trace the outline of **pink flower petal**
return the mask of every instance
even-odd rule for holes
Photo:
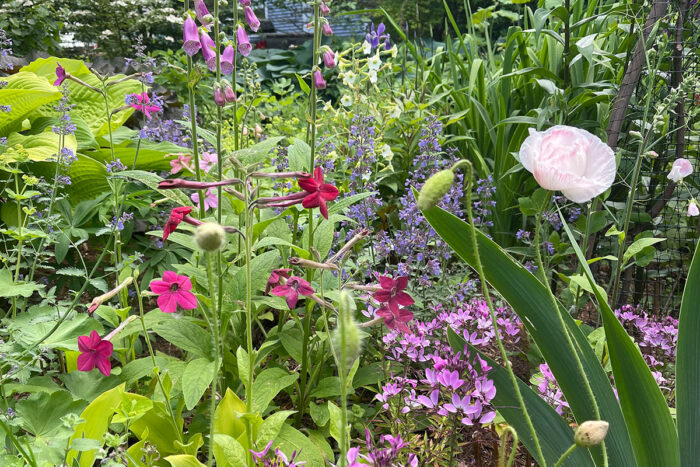
[[[111,366],[109,358],[99,355],[96,358],[96,365],[99,370],[104,376],[108,377],[111,372]]]
[[[160,295],[169,291],[171,286],[171,283],[166,282],[162,280],[153,280],[150,284],[150,288],[152,292]]]
[[[172,313],[177,311],[177,300],[175,294],[171,292],[166,292],[158,297],[157,302],[158,306],[162,312],[167,313]]]
[[[196,296],[192,293],[188,291],[184,291],[180,290],[174,294],[177,302],[180,307],[186,310],[196,309],[197,305],[197,301]]]
[[[96,355],[91,352],[86,352],[79,355],[77,359],[77,366],[78,370],[83,371],[91,371],[95,367],[96,363]]]

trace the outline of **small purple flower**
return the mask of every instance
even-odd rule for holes
[[[116,159],[116,160],[112,162],[108,162],[106,165],[107,172],[112,173],[127,170],[127,167],[119,160],[121,159]]]
[[[333,31],[329,23],[328,22],[324,22],[322,26],[322,32],[325,36],[329,37],[333,35]]]

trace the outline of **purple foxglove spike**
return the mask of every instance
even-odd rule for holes
[[[217,82],[214,87],[214,100],[216,105],[219,106],[224,106],[226,103],[225,97],[220,85]]]
[[[232,74],[234,69],[235,51],[232,45],[225,46],[225,48],[220,58],[221,62],[220,63],[221,72],[225,74]]]
[[[224,89],[224,96],[227,103],[232,103],[236,100],[236,96],[234,91],[230,83],[226,82]]]
[[[202,48],[202,53],[205,61],[210,71],[216,71],[216,61],[215,42],[211,38],[206,32],[202,31],[200,35],[200,39]]]
[[[199,37],[199,33],[195,21],[188,15],[184,23],[183,36],[183,48],[188,56],[192,57],[201,49],[201,45]]]
[[[252,49],[248,36],[243,26],[239,25],[237,31],[237,42],[238,50],[243,56],[247,57],[251,53]]]
[[[326,83],[320,70],[319,71],[318,69],[314,71],[313,78],[314,86],[318,89],[325,89],[326,87]]]
[[[244,13],[245,19],[250,28],[255,32],[257,32],[260,26],[260,22],[255,14],[253,10],[250,6],[244,6]]]
[[[206,5],[203,0],[194,0],[194,6],[196,15],[201,24],[208,29],[211,22],[206,20],[205,17],[210,16],[209,12]]]
[[[330,69],[334,68],[336,66],[335,55],[333,51],[329,49],[329,50],[324,51],[322,55],[325,66]]]
[[[320,6],[320,12],[322,16],[326,16],[330,14],[330,9],[326,3],[327,2],[322,2]]]
[[[329,23],[325,22],[322,26],[322,31],[323,35],[328,36],[328,37],[333,35],[333,32],[331,27]]]

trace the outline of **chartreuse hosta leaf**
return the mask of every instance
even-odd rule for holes
[[[608,377],[584,336],[570,315],[562,310],[552,309],[550,293],[532,274],[514,260],[494,242],[483,234],[477,231],[478,244],[487,281],[510,305],[520,318],[547,362],[562,390],[578,423],[596,419],[595,412],[585,390],[585,377],[589,381],[599,408],[600,417],[611,424],[605,443],[610,466],[636,466],[635,455],[622,411],[613,391]],[[453,215],[437,207],[422,212],[429,223],[448,245],[468,264],[473,265],[475,260],[472,243],[469,239],[469,225]],[[553,314],[561,312],[585,372],[582,376],[576,367],[574,354],[570,350],[564,333]],[[596,465],[603,465],[602,448],[593,448],[591,453]]]
[[[677,431],[665,399],[656,382],[640,351],[616,317],[607,302],[607,298],[596,285],[591,271],[580,248],[566,222],[562,216],[563,225],[586,276],[597,299],[605,330],[615,383],[638,464],[642,466],[657,466],[674,467],[680,465]],[[697,456],[691,465],[697,465]],[[699,439],[694,439],[692,443],[697,443]],[[697,424],[698,420],[694,419],[692,423]],[[699,391],[696,386],[692,391]],[[697,398],[693,403],[698,404]]]
[[[0,112],[0,137],[7,136],[13,131],[21,131],[21,123],[31,113],[43,105],[57,101],[61,96],[60,91],[45,79],[29,72],[21,72],[0,80],[8,82],[5,88],[0,89],[0,104],[5,105],[10,105],[11,112]]]
[[[41,162],[56,159],[56,155],[59,151],[60,140],[60,136],[52,132],[50,128],[39,134],[31,135],[26,136],[18,133],[13,133],[8,137],[7,146],[10,147],[17,145],[21,145],[27,153],[30,160],[36,162]],[[74,154],[77,149],[77,142],[74,135],[66,135],[64,138],[64,147],[71,150]]]
[[[573,444],[573,431],[568,424],[546,401],[536,393],[525,383],[518,380],[520,390],[536,431],[539,437],[546,465],[554,465],[562,454]],[[519,408],[519,404],[506,369],[498,363],[469,344],[468,349],[472,356],[478,353],[491,367],[487,375],[498,389],[492,402],[498,411],[517,432],[520,440],[530,452],[535,452],[533,440],[529,435],[527,426]],[[582,467],[594,465],[590,455],[586,450],[578,449],[565,461],[564,466],[572,466]],[[466,340],[449,328],[448,333],[448,338],[450,345],[455,352],[465,353]]]

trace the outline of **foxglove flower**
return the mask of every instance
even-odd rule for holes
[[[202,53],[207,66],[210,71],[215,72],[216,70],[216,45],[212,38],[206,32],[202,31],[200,37],[202,49]]]
[[[408,276],[401,276],[395,279],[388,276],[379,276],[379,281],[382,289],[373,294],[373,298],[380,303],[385,303],[392,312],[397,313],[400,306],[409,306],[415,303],[410,295],[404,291],[408,284]]]
[[[214,86],[213,93],[214,101],[217,106],[223,106],[226,104],[226,100],[222,89],[219,83],[217,82]]]
[[[81,371],[90,371],[96,367],[104,376],[108,377],[111,372],[110,358],[113,352],[113,344],[107,340],[102,340],[97,332],[94,329],[89,336],[82,336],[78,337],[78,348],[81,353],[77,359],[77,368]]]
[[[183,48],[188,56],[193,57],[201,48],[201,44],[200,42],[198,29],[194,20],[188,15],[184,23],[183,34]]]
[[[65,69],[59,64],[57,64],[56,70],[55,70],[57,78],[52,85],[56,86],[60,86],[62,85],[64,81],[68,76]]]
[[[162,240],[166,241],[168,237],[171,233],[175,231],[179,224],[183,221],[184,217],[190,214],[193,208],[190,207],[177,207],[172,210],[170,215],[164,226],[163,231],[163,236]]]
[[[611,148],[596,136],[584,130],[568,126],[557,125],[541,133],[529,128],[530,134],[523,143],[519,151],[520,161],[524,168],[532,173],[543,189],[561,191],[570,200],[577,203],[584,203],[607,190],[613,183],[616,173],[616,164],[615,155]]]
[[[227,103],[232,103],[236,101],[236,96],[234,91],[230,83],[226,82],[224,86],[224,96]]]
[[[146,117],[150,120],[152,117],[150,112],[158,112],[162,109],[158,106],[150,103],[150,99],[147,93],[143,92],[144,93],[133,94],[129,95],[132,97],[131,107],[144,113]],[[132,102],[135,98],[136,102]]]
[[[312,295],[314,291],[308,282],[296,276],[291,276],[284,285],[279,285],[272,289],[270,293],[277,296],[281,296],[285,297],[288,306],[290,310],[293,310],[296,306],[300,294],[306,296]]]
[[[679,158],[674,161],[671,170],[667,176],[668,179],[674,182],[678,183],[686,177],[692,174],[693,170],[692,163],[687,159],[683,158]]]
[[[251,0],[240,0],[239,2],[241,6],[250,6],[251,4]]]
[[[330,69],[334,68],[336,66],[335,55],[333,51],[329,49],[325,51],[324,51],[322,55],[323,60],[326,67]]]
[[[205,211],[211,208],[218,208],[218,197],[215,190],[212,188],[206,189],[206,194],[204,199],[204,203]],[[196,205],[199,209],[199,193],[194,193],[190,196],[192,200]]]
[[[252,50],[252,45],[251,45],[247,34],[243,26],[239,25],[237,31],[237,43],[238,51],[245,57],[249,56]]]
[[[207,17],[211,16],[206,5],[203,0],[194,0],[194,6],[196,15],[201,24],[208,29],[211,23]]]
[[[255,32],[257,32],[260,26],[260,22],[256,16],[253,10],[250,6],[244,6],[244,13],[245,19],[249,27]]]
[[[220,67],[222,74],[232,74],[234,69],[235,51],[232,45],[227,45],[221,55]]]
[[[176,174],[183,170],[190,170],[191,156],[186,156],[182,154],[179,154],[176,159],[170,160],[171,170],[171,174]]]
[[[316,89],[325,89],[326,87],[326,83],[320,70],[316,69],[313,74],[313,82]]]
[[[324,182],[323,168],[317,167],[314,172],[314,178],[303,178],[298,181],[299,185],[308,195],[303,199],[302,203],[303,207],[308,209],[312,208],[319,207],[320,211],[324,218],[328,219],[328,211],[326,202],[335,200],[339,194],[339,190],[334,186]]]
[[[331,11],[326,2],[324,1],[323,1],[320,6],[320,14],[323,16],[327,16],[329,15]]]
[[[195,296],[191,291],[192,287],[192,283],[188,277],[179,275],[172,271],[165,271],[162,280],[154,280],[150,282],[150,288],[152,292],[158,295],[157,303],[159,308],[166,313],[172,313],[177,311],[178,306],[186,311],[197,308],[197,300]]]
[[[333,32],[331,27],[329,23],[328,22],[324,22],[322,26],[322,32],[325,36],[329,37],[333,35]]]

